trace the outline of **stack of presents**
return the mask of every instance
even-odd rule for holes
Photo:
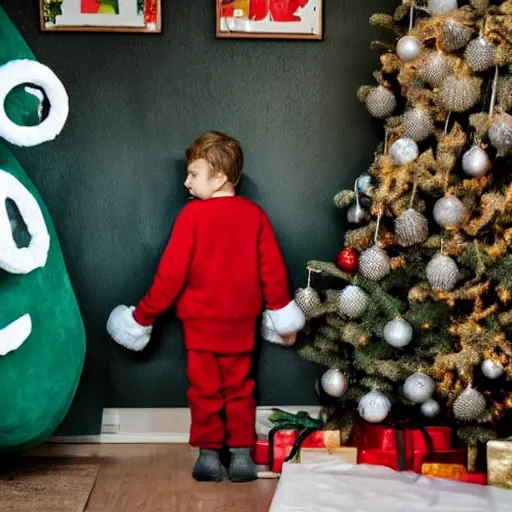
[[[444,426],[418,427],[407,425],[379,426],[362,421],[354,426],[350,443],[342,445],[340,431],[323,429],[322,420],[310,417],[305,411],[294,414],[276,409],[270,420],[274,426],[264,434],[260,434],[253,455],[263,474],[278,476],[284,463],[314,463],[337,459],[350,464],[365,464],[386,466],[397,471],[412,471],[422,475],[484,485],[512,488],[512,440],[490,441],[484,446],[467,447],[456,440],[452,428]]]

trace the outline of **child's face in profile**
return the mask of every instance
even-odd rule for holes
[[[226,181],[225,176],[221,174],[213,175],[212,177],[210,166],[205,159],[200,158],[189,163],[187,170],[187,178],[184,184],[192,196],[204,200],[212,198],[215,192],[219,190],[223,186]]]

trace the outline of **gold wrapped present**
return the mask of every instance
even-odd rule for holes
[[[452,480],[461,480],[462,477],[466,475],[467,471],[464,465],[455,463],[423,463],[421,467],[421,474],[426,476],[449,479]]]
[[[489,485],[512,489],[512,439],[507,440],[493,440],[487,442],[487,461],[488,481]]]

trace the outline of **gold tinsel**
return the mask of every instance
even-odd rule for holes
[[[497,211],[503,213],[505,208],[505,199],[501,194],[495,193],[485,193],[480,198],[480,204],[477,210],[472,212],[473,218],[462,228],[470,235],[476,237],[480,230],[492,221]]]
[[[370,92],[376,87],[368,85],[362,85],[364,86],[360,86],[357,92],[357,98],[363,103],[365,102]]]
[[[352,190],[343,190],[337,194],[334,198],[334,203],[336,207],[340,208],[344,208],[351,205],[355,202],[355,192]]]
[[[395,53],[388,52],[381,55],[380,59],[382,67],[382,70],[386,73],[391,74],[398,73],[402,65],[402,61],[399,58]]]
[[[502,109],[506,111],[512,109],[512,76],[507,76],[509,77],[504,77],[499,80],[497,91],[497,98],[498,102]]]

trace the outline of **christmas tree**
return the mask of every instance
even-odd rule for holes
[[[393,14],[372,14],[370,24],[392,30],[396,39],[391,44],[376,40],[373,47],[385,49],[380,58],[381,69],[375,73],[376,84],[360,87],[357,95],[371,115],[384,121],[383,139],[367,172],[357,179],[352,190],[343,190],[333,198],[336,206],[347,210],[347,219],[353,229],[346,232],[345,245],[335,264],[310,260],[308,267],[315,286],[317,273],[333,277],[342,285],[326,292],[323,301],[309,279],[307,288],[297,290],[296,299],[309,318],[301,356],[329,367],[320,380],[319,394],[327,400],[329,421],[348,436],[357,415],[372,423],[404,419],[425,424],[447,424],[457,427],[460,438],[473,445],[493,437],[512,434],[512,232],[512,115],[506,112],[512,109],[512,1],[471,0],[468,5],[458,5],[457,0],[402,1]]]

